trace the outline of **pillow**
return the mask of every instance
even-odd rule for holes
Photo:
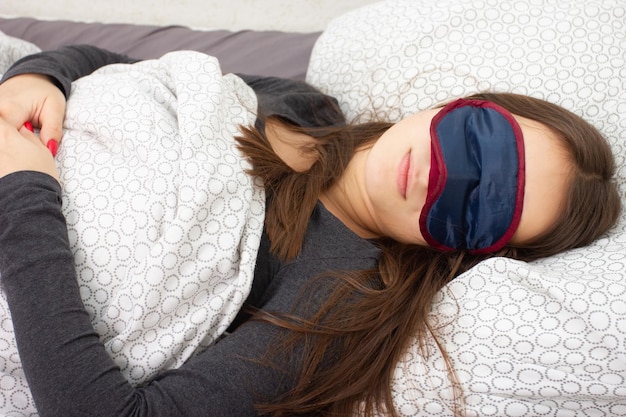
[[[336,97],[349,119],[367,118],[380,111],[393,121],[451,99],[485,90],[515,92],[551,101],[577,113],[602,131],[613,148],[618,166],[617,178],[622,194],[626,195],[626,13],[624,1],[565,0],[560,2],[532,0],[501,1],[479,0],[398,0],[378,2],[344,15],[331,22],[314,47],[306,80],[326,93]],[[531,263],[499,258],[488,260],[454,280],[441,292],[432,309],[433,320],[441,324],[441,342],[451,358],[464,395],[469,416],[584,415],[609,416],[626,415],[626,217],[623,213],[618,226],[590,246]],[[442,357],[434,343],[427,344],[428,355],[424,356],[415,341],[397,367],[392,388],[397,409],[402,416],[451,416],[452,390]]]
[[[29,42],[20,39],[5,35],[4,32],[0,31],[0,51],[3,51],[0,55],[0,74],[3,74],[14,62],[27,55],[42,51],[37,46]]]

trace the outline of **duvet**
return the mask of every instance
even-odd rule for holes
[[[68,102],[63,140],[56,159],[64,192],[63,203],[83,301],[106,347],[129,381],[139,385],[160,371],[178,366],[195,353],[213,342],[228,328],[249,293],[264,220],[264,192],[261,184],[244,172],[249,165],[234,146],[240,125],[254,124],[257,96],[242,80],[233,75],[224,75],[216,58],[198,52],[180,51],[167,54],[159,59],[105,67],[75,82]],[[5,300],[0,298],[0,416],[37,415],[20,365],[10,323],[10,315]],[[38,51],[31,44],[0,34],[0,71],[4,72],[12,62],[25,54]]]

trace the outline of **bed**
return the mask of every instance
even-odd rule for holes
[[[531,95],[560,104],[587,119],[604,133],[614,150],[618,167],[617,182],[626,202],[626,9],[622,1],[559,1],[421,0],[394,0],[375,3],[335,18],[322,33],[197,31],[182,27],[162,27],[16,19],[0,19],[0,31],[46,50],[73,43],[89,43],[139,58],[157,58],[169,51],[189,49],[217,56],[223,71],[304,79],[336,98],[350,119],[366,118],[374,112],[383,112],[393,120],[452,98],[484,90],[510,91]],[[432,308],[433,319],[439,322],[443,343],[452,360],[464,392],[468,416],[626,416],[626,214],[622,214],[617,227],[591,245],[530,264],[498,258],[484,262],[455,280],[443,290]],[[393,383],[395,405],[402,416],[451,416],[452,392],[443,360],[434,344],[428,344],[425,357],[415,343],[397,367]],[[12,405],[11,417],[32,413],[18,366],[5,360],[0,403]],[[12,341],[4,338],[2,345],[11,350]]]

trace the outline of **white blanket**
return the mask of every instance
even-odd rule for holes
[[[222,75],[217,59],[198,53],[185,51],[170,53],[157,60],[144,61],[133,65],[113,65],[75,82],[68,103],[64,137],[57,158],[63,190],[63,211],[66,217],[83,300],[95,326],[111,355],[129,381],[135,384],[151,379],[157,372],[179,366],[192,355],[218,338],[232,321],[249,293],[264,217],[264,193],[261,185],[244,172],[248,165],[236,148],[234,138],[240,125],[254,124],[257,96],[238,76]],[[37,415],[19,363],[6,302],[0,301],[0,416]],[[6,57],[4,67],[21,54],[34,52],[29,44],[0,35],[0,55]]]

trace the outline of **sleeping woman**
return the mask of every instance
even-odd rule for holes
[[[395,414],[391,390],[391,374],[412,337],[437,337],[428,320],[428,311],[436,292],[457,276],[491,255],[530,261],[591,242],[615,224],[621,202],[613,179],[614,159],[603,137],[585,121],[558,106],[533,98],[509,94],[480,94],[417,113],[395,124],[380,122],[344,124],[341,118],[307,127],[283,116],[273,117],[259,105],[259,119],[269,123],[244,126],[233,145],[250,161],[244,172],[261,180],[266,200],[263,237],[257,259],[255,281],[267,279],[252,305],[257,311],[226,335],[177,367],[157,373],[139,386],[130,384],[111,355],[83,303],[75,258],[67,231],[70,216],[63,213],[64,183],[45,144],[50,137],[37,137],[21,126],[28,120],[45,132],[49,105],[65,97],[52,92],[48,79],[38,78],[44,86],[34,86],[25,75],[15,75],[0,86],[0,101],[11,91],[30,91],[14,104],[0,127],[0,274],[11,314],[22,366],[38,411],[42,416],[63,416],[348,415],[358,408],[364,415]],[[82,143],[68,142],[67,130],[58,155]],[[114,119],[116,114],[109,112],[97,120]]]

